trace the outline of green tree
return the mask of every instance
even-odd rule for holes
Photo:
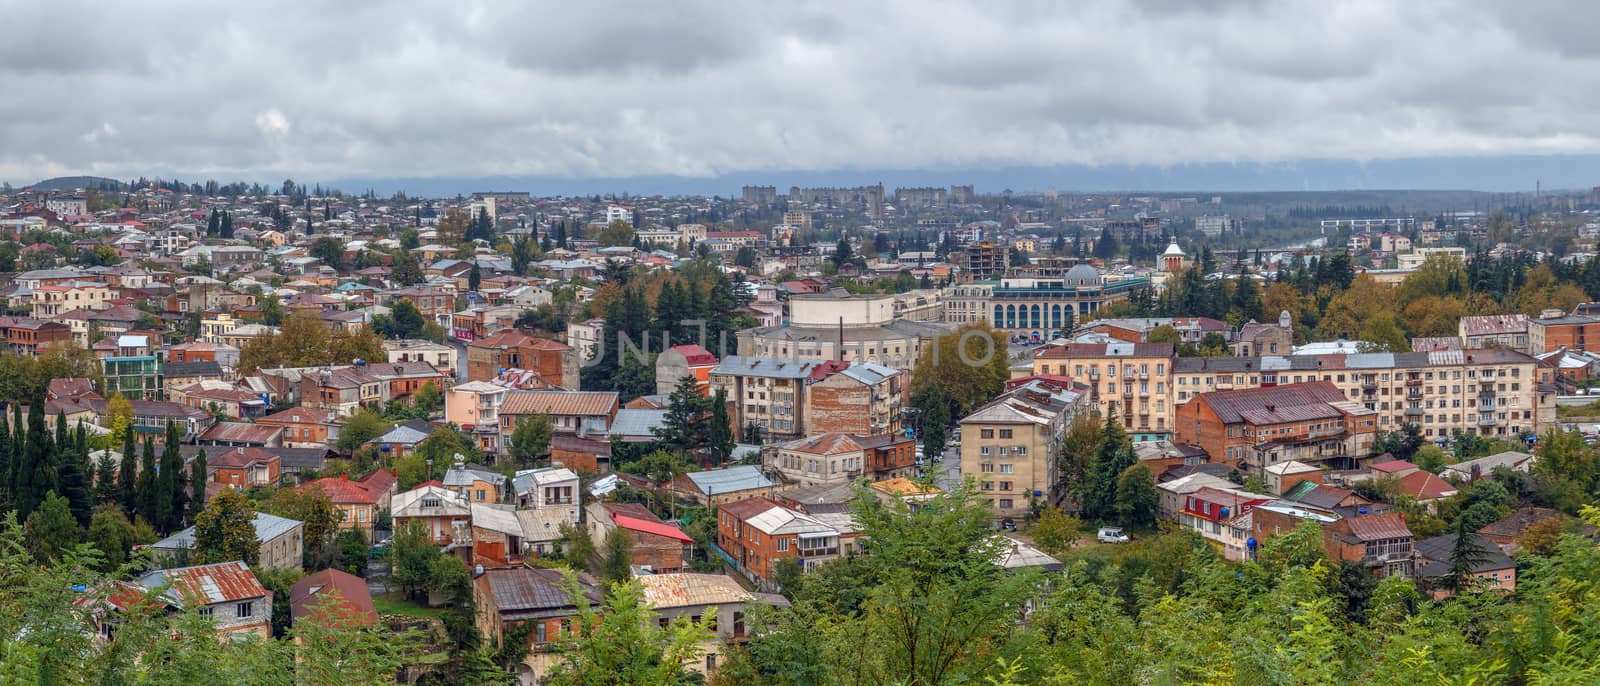
[[[338,239],[331,236],[322,236],[313,241],[307,250],[309,254],[331,268],[338,270],[343,268],[345,259],[344,254],[346,246]]]
[[[416,392],[413,397],[413,405],[416,410],[426,416],[430,416],[444,408],[444,400],[441,390],[430,380],[423,384]]]
[[[138,530],[119,508],[109,505],[103,505],[95,510],[88,529],[87,540],[105,557],[99,570],[109,572],[116,569],[128,561],[129,553],[133,546],[155,542],[151,540],[144,540]]]
[[[294,669],[298,682],[304,684],[354,686],[388,686],[396,683],[396,676],[422,652],[419,637],[415,631],[379,631],[365,625],[363,618],[347,611],[338,599],[324,593],[322,601],[311,607],[309,613],[295,622],[291,635],[297,648]]]
[[[603,686],[629,684],[669,686],[684,683],[688,676],[685,665],[701,656],[701,643],[711,640],[713,634],[705,623],[677,620],[662,628],[645,603],[642,586],[635,580],[610,585],[601,608],[590,607],[587,593],[570,573],[564,586],[577,609],[574,634],[564,639],[559,649],[560,661],[541,682],[552,686]]]
[[[187,503],[188,507],[187,521],[193,523],[205,506],[207,463],[205,452],[200,452],[191,459],[189,480],[190,494]]]
[[[1490,552],[1483,540],[1466,518],[1457,519],[1448,562],[1448,575],[1445,582],[1457,592],[1467,590],[1478,568],[1490,560]]]
[[[363,407],[347,418],[333,446],[341,452],[350,453],[387,432],[393,426],[375,412],[367,408]]]
[[[1080,495],[1081,506],[1086,519],[1109,520],[1117,516],[1116,505],[1118,481],[1124,471],[1133,466],[1136,460],[1129,442],[1121,424],[1113,413],[1105,417],[1100,441],[1090,468],[1087,481]]]
[[[733,425],[727,409],[728,402],[723,390],[718,388],[710,399],[710,412],[706,420],[707,430],[706,448],[712,465],[722,465],[730,460],[735,446]]]
[[[952,333],[938,337],[932,345],[924,345],[912,373],[911,390],[913,397],[920,397],[937,388],[950,400],[954,417],[964,416],[1001,393],[1011,374],[1005,335],[981,323],[964,325]]]
[[[660,442],[674,447],[685,455],[698,455],[709,437],[706,419],[710,403],[708,398],[702,394],[697,381],[691,374],[678,379],[669,395],[667,412],[661,423],[655,430],[655,436]]]
[[[613,584],[625,582],[631,578],[631,557],[632,533],[618,525],[610,528],[603,542],[599,566],[599,574],[601,579]]]
[[[1029,531],[1033,538],[1034,544],[1047,553],[1053,555],[1061,555],[1069,551],[1080,535],[1081,522],[1077,518],[1066,515],[1059,507],[1047,506],[1042,509],[1037,520],[1030,526]]]
[[[342,519],[342,513],[332,502],[330,497],[317,486],[304,489],[279,489],[264,505],[262,509],[268,513],[302,522],[303,540],[303,555],[309,568],[322,568],[328,566],[333,557],[331,546],[335,534]]]
[[[947,444],[946,428],[949,423],[949,402],[941,389],[934,387],[924,396],[921,405],[921,435],[924,454],[927,459],[931,460],[943,455]]]
[[[254,521],[256,514],[242,494],[233,489],[225,489],[209,502],[196,518],[195,529],[195,558],[202,563],[213,563],[239,560],[253,566],[259,561],[260,543],[256,536]]]
[[[392,546],[391,565],[391,581],[399,586],[406,596],[413,597],[425,587],[430,578],[433,562],[442,552],[430,539],[426,528],[422,522],[413,520],[395,532]]]
[[[1122,525],[1133,528],[1146,528],[1154,525],[1160,502],[1160,493],[1156,490],[1153,476],[1148,467],[1142,464],[1134,464],[1123,471],[1117,480],[1114,506],[1119,520]]]
[[[61,558],[64,552],[81,541],[83,533],[72,514],[68,501],[48,490],[41,504],[27,519],[26,528],[28,547],[34,558],[39,564],[49,564]]]
[[[158,512],[158,488],[156,455],[152,438],[147,436],[144,442],[136,488],[137,494],[137,515],[151,522],[153,526],[160,526],[156,519]]]
[[[635,234],[633,227],[626,222],[618,220],[610,223],[598,233],[597,240],[601,247],[612,247],[629,246],[633,244]]]
[[[521,467],[532,467],[547,451],[553,434],[554,426],[550,415],[534,414],[519,418],[510,438],[509,451],[514,462]]]

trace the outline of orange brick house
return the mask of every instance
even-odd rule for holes
[[[1313,465],[1332,460],[1348,461],[1369,455],[1377,424],[1376,412],[1346,398],[1331,382],[1315,381],[1300,384],[1202,393],[1179,407],[1174,420],[1175,442],[1200,446],[1213,462],[1259,470],[1284,461],[1293,460]]]
[[[256,419],[255,424],[281,427],[285,430],[282,439],[284,447],[298,448],[309,447],[323,447],[338,438],[338,426],[335,422],[336,415],[332,411],[303,407],[295,407]]]

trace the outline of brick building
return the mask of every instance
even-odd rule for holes
[[[587,506],[590,538],[601,546],[613,529],[622,529],[630,535],[629,561],[631,565],[647,567],[656,574],[682,572],[694,540],[680,529],[664,522],[648,509],[636,503],[596,503]]]
[[[573,348],[563,343],[538,337],[513,329],[498,332],[467,344],[467,375],[469,380],[486,381],[496,378],[504,369],[524,369],[537,372],[545,381],[567,389],[578,389],[579,361]]]
[[[830,432],[840,432],[864,436],[899,433],[900,429],[902,405],[907,386],[904,373],[881,365],[858,362],[807,385],[802,424],[807,435]]]
[[[1283,386],[1202,393],[1180,407],[1174,422],[1177,442],[1201,446],[1213,462],[1259,470],[1286,461],[1317,463],[1332,460],[1351,460],[1369,455],[1376,427],[1376,413],[1348,399],[1332,383],[1317,381]]]

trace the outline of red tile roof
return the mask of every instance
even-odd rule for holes
[[[371,505],[380,502],[389,485],[394,484],[392,472],[388,477],[374,478],[370,476],[365,481],[350,481],[347,476],[322,478],[301,486],[300,490],[309,490],[320,489],[334,504],[348,504]],[[378,471],[387,473],[385,469]]]
[[[718,362],[718,358],[701,346],[692,344],[690,345],[683,345],[673,346],[673,350],[678,352],[684,356],[689,366],[715,366]]]
[[[617,526],[629,530],[677,540],[683,543],[692,543],[693,539],[680,530],[662,522],[654,522],[613,513],[612,518]]]

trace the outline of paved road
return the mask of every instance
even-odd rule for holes
[[[946,491],[953,489],[961,481],[960,456],[958,451],[952,446],[947,448],[942,460],[934,462],[932,466],[935,485]]]
[[[467,381],[467,371],[466,366],[467,360],[466,343],[457,339],[452,336],[447,336],[446,339],[448,344],[456,350],[455,362],[456,380],[459,383]]]

